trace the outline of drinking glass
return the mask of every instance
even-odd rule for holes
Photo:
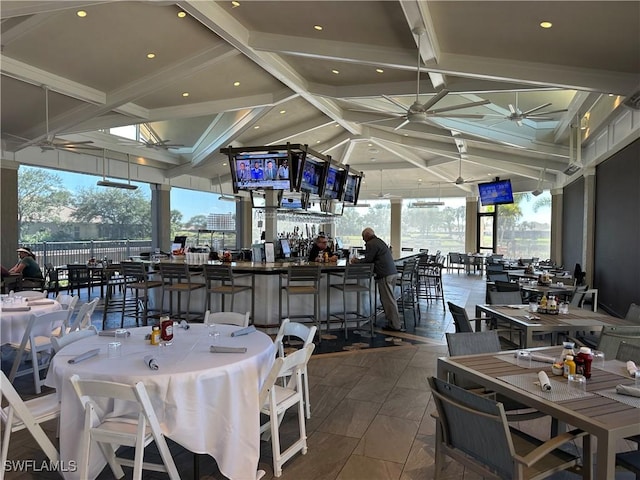
[[[585,376],[580,374],[569,374],[568,379],[568,386],[570,391],[574,392],[585,393],[586,389],[587,380]]]
[[[636,388],[640,388],[640,371],[635,373],[635,386]]]
[[[518,366],[526,368],[530,368],[531,366],[531,352],[528,350],[524,349],[522,350],[518,350],[516,353],[516,362]]]
[[[529,311],[533,313],[537,312],[538,310],[538,306],[537,302],[530,302],[529,305]]]
[[[605,361],[605,354],[603,351],[593,350],[592,353],[593,358],[592,361],[592,367],[596,367],[601,369],[604,367]]]
[[[121,357],[122,353],[121,342],[117,341],[113,341],[115,342],[110,342],[107,347],[108,358],[110,359],[117,358]]]

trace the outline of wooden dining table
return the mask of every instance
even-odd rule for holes
[[[497,353],[439,358],[437,364],[437,377],[447,381],[450,374],[464,378],[557,419],[564,424],[579,428],[590,434],[583,439],[584,455],[583,479],[611,480],[615,478],[615,464],[616,442],[628,437],[640,434],[640,398],[615,394],[615,388],[618,384],[633,386],[635,381],[627,374],[624,362],[616,360],[606,361],[602,367],[594,366],[585,393],[569,389],[565,378],[552,375],[550,363],[534,362],[527,368],[517,365],[514,359],[514,351]],[[544,391],[534,383],[537,379],[537,372],[542,370],[548,374],[552,387],[550,391]],[[556,357],[561,354],[561,346],[534,349],[538,353]],[[594,472],[592,457],[592,438],[596,439],[596,468]]]
[[[559,333],[575,336],[576,332],[600,330],[604,325],[630,325],[629,321],[602,313],[594,312],[577,307],[569,306],[569,314],[549,314],[529,311],[528,305],[521,304],[513,305],[499,305],[477,304],[476,309],[476,331],[480,331],[483,316],[494,318],[501,322],[509,324],[510,328],[523,333],[521,346],[525,348],[532,346],[533,335],[552,333],[551,340],[553,344],[557,343],[556,338]]]

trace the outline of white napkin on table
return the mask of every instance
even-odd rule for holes
[[[70,364],[75,364],[85,360],[93,357],[99,354],[100,350],[99,348],[95,348],[97,349],[90,350],[75,357],[68,360],[69,365]]]
[[[102,330],[98,332],[99,337],[100,336],[111,337],[115,337],[116,335],[116,331],[114,330]],[[131,333],[130,331],[126,331],[126,335],[127,337],[131,335]]]
[[[13,312],[30,311],[31,307],[29,306],[15,306],[11,307],[2,307],[2,311],[5,312]]]
[[[144,361],[147,366],[152,370],[158,370],[159,366],[157,362],[157,359],[151,355],[148,355],[144,357]]]
[[[640,388],[638,388],[631,386],[621,385],[617,385],[616,388],[616,393],[623,395],[638,397],[640,397]]]
[[[638,376],[638,370],[639,370],[635,363],[630,360],[626,362],[626,368],[630,376],[633,377]]]
[[[545,371],[539,371],[538,373],[538,377],[540,385],[541,390],[544,391],[550,391],[551,389],[551,385],[549,379]]]
[[[247,327],[239,330],[237,330],[231,333],[231,336],[234,337],[245,335],[256,331],[255,326],[251,325]]]
[[[210,352],[213,353],[246,353],[247,349],[246,347],[238,347],[216,346],[212,346],[214,345],[210,346]]]
[[[50,299],[51,300],[43,299],[39,299],[35,300],[29,301],[29,305],[32,306],[37,306],[53,304],[55,303],[55,301]]]

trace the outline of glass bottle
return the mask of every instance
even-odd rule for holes
[[[565,358],[564,365],[563,375],[566,379],[570,375],[575,375],[576,373],[576,363],[575,363],[573,355],[566,355],[568,356]]]
[[[159,345],[160,341],[160,334],[161,334],[159,325],[153,325],[150,340],[150,344],[153,345]]]
[[[583,374],[588,380],[591,376],[591,369],[593,357],[590,347],[581,347],[577,356],[577,358],[581,359],[584,363],[584,372]]]

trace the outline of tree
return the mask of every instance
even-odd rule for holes
[[[184,228],[192,230],[203,229],[207,229],[207,215],[202,214],[196,215],[192,217],[186,222],[183,225]]]
[[[60,220],[57,212],[60,207],[68,205],[71,201],[71,193],[62,187],[62,180],[60,176],[43,169],[28,167],[20,167],[18,174],[18,226],[21,231],[23,223],[30,222],[45,222],[54,223]]]
[[[103,236],[113,239],[123,238],[136,239],[148,239],[151,235],[151,209],[150,200],[139,190],[123,190],[111,188],[106,189],[84,188],[78,192],[74,202],[77,210],[71,215],[76,221],[87,222],[98,221],[106,225],[110,225],[110,233]]]
[[[182,222],[183,214],[178,210],[170,210],[170,215],[171,237],[175,237],[178,231],[180,231],[183,227]]]

